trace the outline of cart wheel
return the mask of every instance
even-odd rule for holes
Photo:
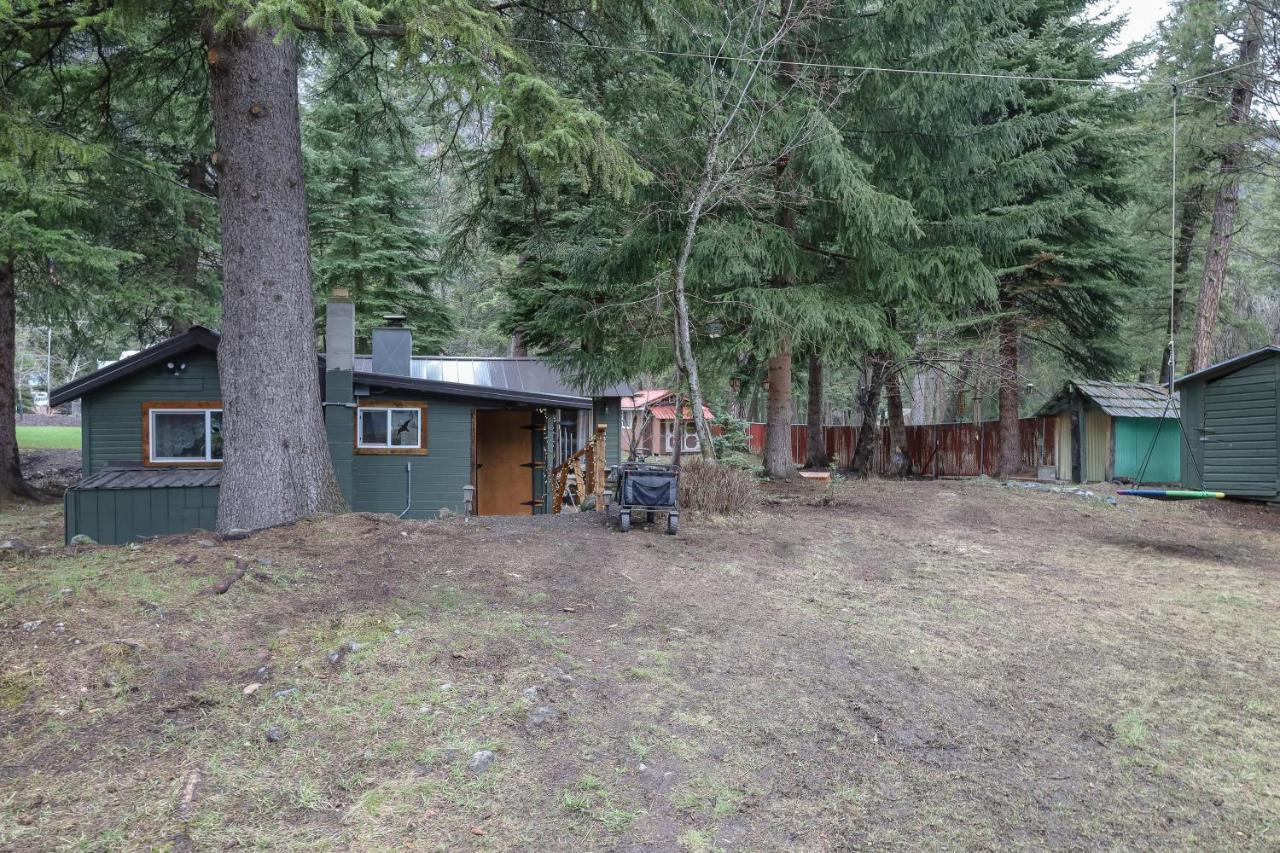
[[[678,531],[678,513],[669,513],[667,517],[666,533],[669,535],[675,535]]]
[[[619,514],[619,532],[626,532],[630,530],[631,524],[631,514],[630,510],[622,509]]]
[[[656,511],[650,510],[646,514],[646,522],[649,524],[655,524],[657,515]]]

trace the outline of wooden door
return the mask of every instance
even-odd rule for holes
[[[532,413],[528,411],[497,411],[475,410],[476,514],[481,515],[530,515],[533,509],[531,504],[533,479],[531,468],[526,466],[532,461],[533,433],[528,427],[532,425]]]

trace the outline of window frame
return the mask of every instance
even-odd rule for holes
[[[428,405],[421,401],[387,400],[377,400],[357,403],[355,422],[353,432],[353,452],[360,455],[427,455],[428,451]],[[363,415],[369,411],[385,411],[389,420],[391,411],[417,410],[419,419],[418,446],[398,446],[390,445],[391,437],[390,423],[387,424],[387,444],[363,444]]]
[[[142,450],[144,467],[221,467],[224,459],[212,457],[212,437],[211,415],[216,412],[225,414],[222,401],[147,401],[142,404]],[[155,428],[155,414],[190,414],[203,412],[205,423],[205,457],[201,459],[166,457],[157,457],[154,452]]]

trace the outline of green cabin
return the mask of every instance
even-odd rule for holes
[[[1163,387],[1146,383],[1081,380],[1067,382],[1063,389],[1038,410],[1037,417],[1057,417],[1056,440],[1057,479],[1076,483],[1118,481],[1173,484],[1180,482],[1179,426],[1179,405]]]
[[[1182,447],[1182,484],[1189,489],[1225,492],[1226,496],[1280,502],[1280,346],[1273,345],[1230,359],[1178,379],[1174,385],[1180,394],[1183,430],[1187,438]]]
[[[443,514],[516,515],[546,512],[551,472],[589,440],[598,424],[605,425],[606,465],[620,462],[621,398],[632,392],[625,384],[605,387],[589,393],[572,385],[550,365],[536,358],[458,358],[413,356],[411,330],[396,316],[373,332],[371,355],[354,353],[355,306],[340,296],[326,305],[326,349],[317,366],[330,453],[339,483],[351,509],[425,519]],[[50,396],[53,406],[78,398],[82,404],[82,479],[65,494],[65,539],[83,534],[102,544],[121,544],[147,537],[216,527],[222,447],[222,405],[217,362],[218,334],[200,326],[64,385]]]

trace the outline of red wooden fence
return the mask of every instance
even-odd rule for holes
[[[981,473],[996,476],[999,466],[999,425],[997,421],[988,421],[977,425],[970,423],[955,423],[906,427],[908,445],[915,473],[942,476],[976,476]],[[1024,468],[1032,469],[1056,465],[1056,418],[1024,418],[1019,421],[1022,443]],[[848,468],[851,463],[859,427],[828,426],[824,428],[828,456],[841,468]],[[807,453],[807,426],[794,424],[791,429],[791,452],[795,464],[803,464]],[[888,426],[882,428],[875,470],[882,473],[888,468],[890,452]],[[753,452],[763,452],[766,424],[753,423],[748,426],[749,443]]]

